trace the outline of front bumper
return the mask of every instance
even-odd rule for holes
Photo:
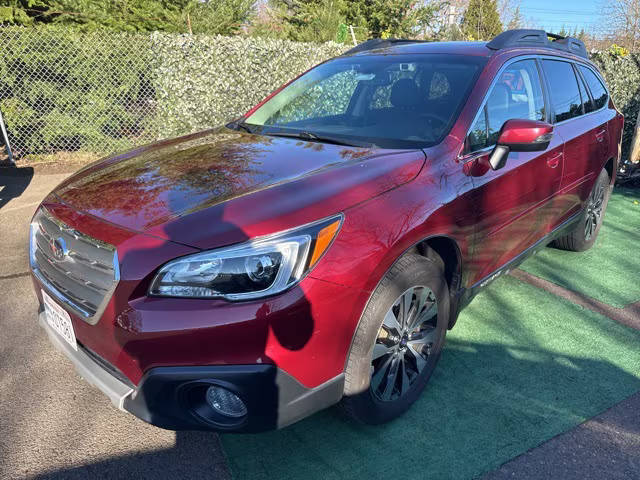
[[[44,328],[52,344],[60,351],[71,360],[80,376],[103,392],[111,401],[113,405],[121,410],[124,409],[124,400],[133,393],[134,388],[126,383],[117,378],[91,358],[91,356],[82,347],[75,350],[47,324],[44,312],[39,312],[39,325]]]
[[[195,366],[179,367],[155,367],[146,372],[136,387],[120,377],[103,363],[97,361],[93,354],[80,345],[77,351],[72,348],[47,324],[42,311],[39,315],[39,323],[47,333],[53,345],[69,358],[80,375],[87,381],[103,392],[118,409],[129,412],[152,425],[171,430],[206,430],[248,432],[256,432],[281,428],[338,402],[342,398],[345,375],[341,374],[314,388],[307,388],[282,369],[270,364],[256,365]],[[244,418],[230,422],[204,418],[196,412],[194,395],[209,385],[218,385],[232,391],[246,404],[248,414]]]

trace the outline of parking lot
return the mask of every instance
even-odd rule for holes
[[[113,408],[105,397],[78,377],[64,357],[52,348],[34,319],[37,305],[28,271],[27,244],[28,222],[38,203],[69,172],[19,170],[9,175],[0,170],[0,290],[0,478],[231,478],[381,478],[399,474],[406,478],[588,478],[640,478],[640,348],[640,256],[636,253],[640,224],[640,191],[618,190],[613,197],[596,248],[581,255],[549,249],[509,276],[498,280],[463,313],[448,342],[433,380],[418,403],[403,418],[382,427],[364,427],[345,422],[333,408],[280,431],[257,435],[227,435],[159,430]]]

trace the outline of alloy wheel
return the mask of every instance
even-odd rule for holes
[[[397,298],[386,314],[382,325],[379,330],[373,350],[370,389],[377,399],[383,401],[393,401],[405,395],[428,364],[437,339],[437,302],[433,291],[425,286],[416,286],[407,290]]]
[[[587,202],[587,213],[585,221],[584,230],[585,240],[590,240],[594,234],[601,219],[603,211],[605,196],[605,186],[600,183],[598,183],[592,191]]]

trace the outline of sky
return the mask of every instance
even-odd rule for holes
[[[604,27],[601,21],[601,7],[605,0],[520,0],[522,14],[526,21],[527,26],[544,29],[549,32],[557,32],[564,27],[572,32],[575,26],[579,30],[583,28],[590,33],[600,33]],[[266,3],[268,0],[256,0],[260,3]],[[512,3],[517,4],[517,0]]]
[[[584,27],[586,32],[596,32],[602,27],[601,22],[601,14],[602,0],[522,0],[521,5],[521,11],[524,18],[534,26],[542,28],[547,31],[558,32],[564,25],[567,30],[573,30],[575,26],[579,30]]]

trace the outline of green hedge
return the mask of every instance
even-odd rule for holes
[[[620,56],[607,52],[591,53],[591,58],[598,66],[606,81],[612,97],[616,106],[625,116],[625,124],[623,136],[622,151],[623,161],[628,161],[630,153],[630,147],[640,105],[640,54],[631,54]]]
[[[241,37],[206,36],[202,35],[182,36],[155,34],[152,38],[154,57],[153,68],[156,73],[156,91],[159,108],[160,136],[167,137],[220,124],[244,113],[278,87],[318,63],[344,52],[344,46],[336,43],[319,44]]]
[[[245,112],[280,85],[316,64],[343,52],[347,47],[336,43],[317,44],[258,38],[165,34],[76,33],[67,29],[3,27],[0,31],[0,43],[4,49],[0,58],[0,107],[5,117],[14,149],[23,154],[78,150],[105,153],[154,140],[178,135],[221,124]],[[593,53],[592,57],[605,76],[615,102],[626,117],[622,158],[627,158],[640,102],[640,57],[635,54],[619,56],[608,53]]]

